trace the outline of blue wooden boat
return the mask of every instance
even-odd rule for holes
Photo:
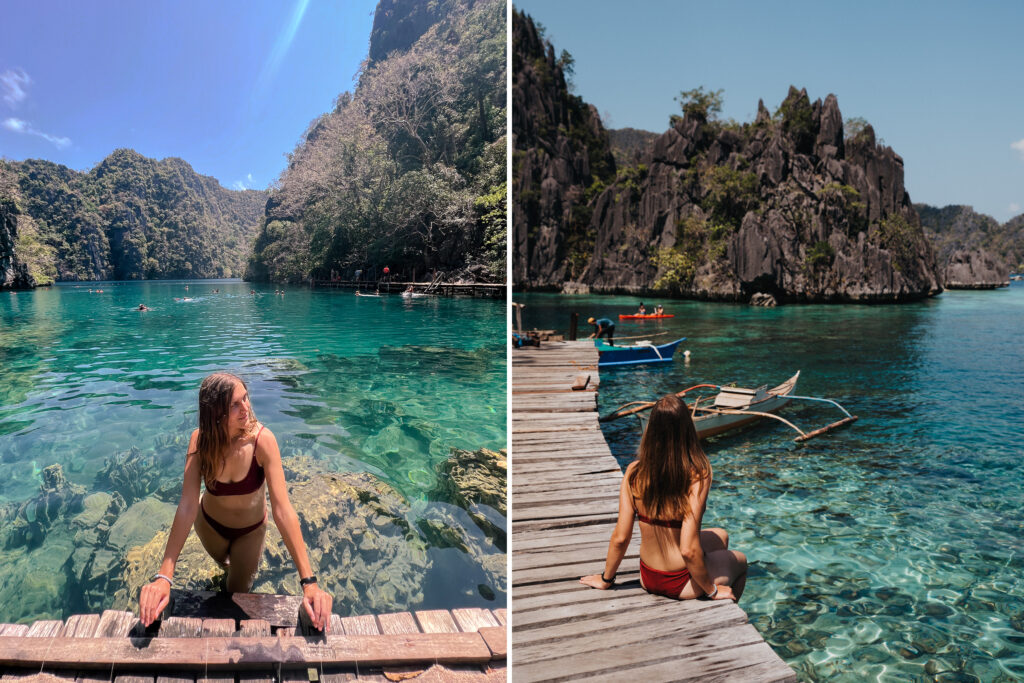
[[[649,342],[643,342],[629,346],[609,345],[603,340],[595,341],[599,354],[599,367],[608,367],[671,362],[676,348],[685,338],[681,338],[674,341],[660,345],[655,345]]]

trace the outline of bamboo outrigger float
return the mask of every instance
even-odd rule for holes
[[[703,439],[750,424],[764,418],[780,421],[798,433],[795,441],[802,442],[849,424],[858,419],[834,400],[816,397],[798,396],[793,393],[800,375],[800,371],[779,385],[769,390],[766,385],[753,389],[707,384],[699,384],[676,393],[680,397],[699,389],[713,389],[719,391],[708,404],[700,405],[710,396],[698,396],[690,407],[699,438]],[[784,418],[773,414],[794,400],[800,400],[830,403],[838,408],[846,417],[818,429],[806,432]],[[643,423],[645,419],[644,412],[654,406],[654,402],[632,402],[622,406],[614,412],[599,419],[604,422],[631,415],[638,415]]]

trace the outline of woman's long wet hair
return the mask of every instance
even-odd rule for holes
[[[628,483],[632,494],[641,501],[647,516],[656,519],[682,520],[688,512],[686,505],[687,495],[693,483],[710,475],[711,466],[702,448],[688,407],[682,399],[674,395],[667,395],[659,400],[654,406],[640,445],[638,462],[630,474]]]
[[[231,440],[227,423],[232,398],[236,385],[240,384],[247,390],[247,386],[241,378],[229,373],[214,373],[203,380],[199,392],[199,431],[196,449],[199,458],[201,479],[209,486],[223,467],[227,454],[227,447]],[[250,405],[249,418],[246,428],[247,432],[255,426],[257,421]]]

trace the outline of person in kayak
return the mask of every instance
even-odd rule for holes
[[[595,319],[594,317],[590,317],[587,322],[595,326],[595,332],[587,338],[597,338],[606,337],[609,345],[614,345],[613,338],[615,327],[614,322],[607,318]]]
[[[620,486],[618,517],[610,542],[603,573],[581,577],[582,584],[605,591],[615,585],[616,573],[629,545],[635,520],[639,522],[641,540],[639,553],[641,586],[649,592],[675,599],[739,600],[744,590],[748,561],[743,553],[728,549],[729,534],[722,528],[700,529],[712,481],[712,468],[700,444],[689,408],[681,398],[669,394],[655,404],[639,448],[638,459],[627,467]]]

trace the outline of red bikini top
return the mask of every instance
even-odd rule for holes
[[[242,480],[235,482],[223,482],[215,480],[209,483],[205,489],[208,494],[217,496],[230,495],[243,495],[253,493],[261,487],[265,480],[264,469],[259,465],[255,454],[259,436],[263,429],[262,425],[256,436],[250,467],[246,475]]]
[[[670,520],[652,519],[645,516],[638,512],[636,512],[637,519],[642,522],[653,525],[671,528],[682,528],[682,520]]]
[[[634,512],[638,520],[645,523],[657,526],[672,528],[681,528],[682,524],[682,520],[665,520],[648,518],[648,517],[638,512],[634,499],[633,504]]]

